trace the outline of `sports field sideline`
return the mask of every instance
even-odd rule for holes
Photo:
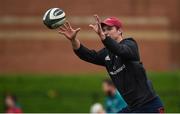
[[[100,73],[96,74],[75,74],[77,75],[69,74],[52,74],[54,75],[48,74],[41,75],[35,74],[18,74],[6,75],[0,74],[0,112],[3,112],[3,93],[7,91],[16,94],[18,97],[21,105],[24,112],[89,112],[91,105],[95,102],[99,102],[103,103],[104,97],[102,90],[101,84],[103,79],[108,77],[106,73]],[[180,102],[179,98],[180,94],[180,72],[168,72],[164,73],[148,73],[149,77],[152,81],[155,89],[160,96],[162,100],[165,105],[166,112],[180,112]]]

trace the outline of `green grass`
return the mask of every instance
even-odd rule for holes
[[[3,112],[3,93],[8,91],[13,93],[17,95],[18,97],[24,112],[89,112],[90,107],[95,101],[103,103],[104,97],[102,90],[101,84],[103,79],[107,77],[105,73],[99,74],[65,75],[60,74],[58,75],[30,75],[32,74],[26,75],[19,74],[10,75],[6,75],[0,74],[0,112]],[[180,112],[180,98],[179,100],[180,92],[180,74],[178,71],[173,73],[149,73],[149,77],[152,81],[155,89],[161,98],[165,106],[167,112]]]

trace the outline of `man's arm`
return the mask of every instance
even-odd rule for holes
[[[76,38],[76,39],[71,40],[72,47],[74,50],[78,50],[80,47],[80,43],[79,39]]]
[[[75,54],[81,59],[87,62],[92,63],[98,65],[105,66],[104,59],[104,53],[105,55],[104,50],[99,50],[101,51],[97,52],[94,50],[90,50],[81,44],[80,43],[80,47],[78,49],[74,49]]]
[[[77,39],[71,40],[72,47],[76,55],[81,59],[87,62],[94,63],[92,64],[100,65],[104,66],[105,65],[104,63],[103,54],[102,56],[103,52],[102,51],[98,52],[97,52],[94,50],[90,50],[84,46],[80,43],[79,39],[75,38]]]
[[[102,52],[97,52],[93,50],[90,50],[82,45],[81,44],[79,40],[79,39],[76,38],[77,33],[80,31],[80,28],[76,29],[73,29],[70,24],[71,23],[67,22],[59,28],[59,30],[60,28],[59,33],[63,35],[71,42],[72,46],[73,49],[76,55],[81,59],[88,62],[99,65],[103,65],[104,67],[104,60],[102,54]]]

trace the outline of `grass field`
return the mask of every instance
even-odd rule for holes
[[[95,102],[99,102],[103,103],[104,97],[101,86],[102,80],[107,77],[105,72],[104,73],[96,74],[66,75],[36,75],[21,75],[6,75],[0,74],[0,112],[3,112],[3,93],[7,91],[11,92],[17,95],[24,112],[89,112],[91,104]],[[180,72],[176,72],[172,73],[148,73],[149,77],[152,81],[155,89],[161,98],[165,106],[167,112],[180,112]]]

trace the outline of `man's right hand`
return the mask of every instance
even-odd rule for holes
[[[70,40],[72,45],[73,49],[75,49],[75,50],[80,48],[80,42],[76,37],[77,34],[80,30],[80,28],[74,29],[72,28],[69,22],[66,22],[65,24],[60,27],[59,28],[59,33],[63,35],[69,40]]]
[[[71,40],[75,40],[77,34],[80,30],[80,28],[74,29],[72,28],[69,22],[66,22],[65,24],[60,27],[59,28],[59,33],[65,36],[68,40],[73,41]]]

